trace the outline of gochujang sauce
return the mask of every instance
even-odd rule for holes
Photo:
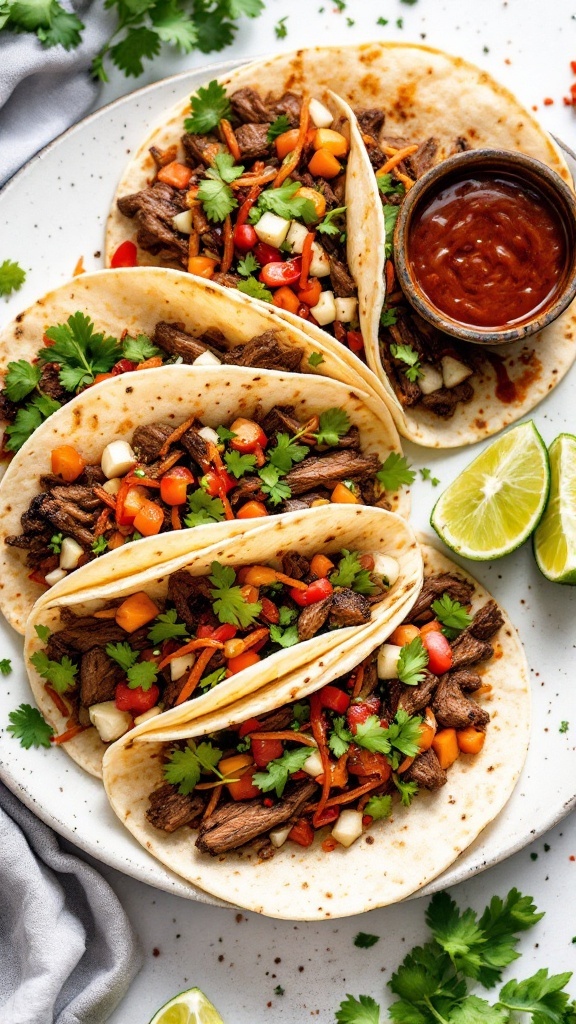
[[[567,238],[562,222],[546,197],[534,187],[513,176],[484,174],[480,172],[464,179],[453,180],[442,187],[414,213],[408,240],[408,253],[414,276],[423,292],[440,312],[463,325],[485,329],[494,329],[521,324],[549,306],[563,282],[567,258]]]

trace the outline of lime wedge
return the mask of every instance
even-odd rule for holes
[[[576,437],[569,434],[561,434],[554,440],[549,449],[550,469],[550,494],[548,503],[534,536],[534,552],[539,569],[550,581],[569,584],[576,584]]]
[[[224,1024],[222,1017],[200,989],[192,988],[179,994],[162,1006],[151,1020],[149,1024]]]
[[[535,529],[542,515],[549,490],[549,468],[546,447],[532,421],[527,421],[508,431],[485,449],[442,494],[432,511],[431,524],[445,544],[462,556],[476,560],[489,560],[501,557],[519,547]]]

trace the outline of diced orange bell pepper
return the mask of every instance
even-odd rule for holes
[[[160,613],[160,609],[148,596],[145,592],[138,592],[131,595],[118,606],[115,616],[115,620],[119,626],[129,633],[133,632],[137,629],[151,621]]]
[[[296,148],[299,136],[299,129],[295,128],[287,131],[276,138],[275,145],[278,158],[282,160]],[[313,139],[316,131],[311,129],[306,134],[306,138],[305,145],[308,145]]]
[[[298,819],[288,834],[288,839],[293,841],[304,847],[308,847],[313,843],[314,837],[314,831],[309,822],[304,819]]]
[[[260,656],[253,650],[248,650],[235,657],[228,660],[227,664],[227,668],[230,673],[236,674],[249,667],[253,666],[261,660]]]
[[[157,180],[167,184],[177,189],[184,189],[188,186],[193,174],[192,170],[188,167],[176,161],[174,161],[159,169],[157,176]]]
[[[354,493],[354,492],[343,483],[337,483],[332,492],[330,498],[331,502],[336,503],[349,503],[360,504],[359,498]]]
[[[253,759],[252,754],[239,754],[220,760],[217,770],[226,778],[237,778],[238,781],[226,784],[231,797],[235,800],[251,799],[261,794],[260,790],[252,784],[252,778],[256,770]]]
[[[325,149],[319,149],[314,154],[308,165],[308,169],[311,174],[316,177],[322,177],[326,179],[331,179],[339,175],[342,170],[340,163],[332,153]]]
[[[457,741],[460,751],[464,753],[476,755],[482,750],[485,740],[485,732],[476,728],[473,725],[457,731]]]
[[[246,519],[263,517],[269,515],[265,505],[261,502],[257,501],[249,501],[238,509],[236,513],[236,519]]]
[[[459,756],[460,751],[457,738],[456,730],[453,728],[446,728],[437,732],[432,743],[433,748],[443,769],[449,768]]]
[[[414,625],[408,624],[406,625],[402,625],[397,627],[390,636],[387,641],[389,643],[401,647],[409,643],[420,634],[419,628]]]
[[[210,280],[214,275],[216,266],[216,262],[208,257],[196,256],[190,258],[188,261],[188,272],[196,276],[199,276]]]
[[[334,563],[325,555],[317,553],[313,557],[310,564],[310,572],[318,578],[325,578],[334,568]]]
[[[316,130],[313,144],[316,151],[323,149],[337,157],[345,157],[349,150],[349,144],[347,139],[340,133],[328,128],[321,128]]]
[[[442,632],[442,627],[440,623],[436,618],[420,627],[420,634],[423,638],[427,634],[431,632]]]
[[[298,300],[310,307],[316,306],[319,300],[322,290],[320,279],[312,277],[310,277],[306,286],[298,291]]]
[[[162,508],[153,501],[145,500],[142,504],[134,520],[134,526],[135,530],[145,536],[152,536],[159,533],[164,521],[164,514]]]
[[[316,215],[319,220],[324,217],[326,210],[326,201],[324,195],[316,189],[304,186],[295,193],[295,196],[307,199],[312,202],[315,208]]]
[[[431,709],[427,706],[425,713],[424,719],[420,727],[420,733],[419,748],[421,752],[427,750],[432,746],[437,730],[437,725],[435,716]]]
[[[67,482],[73,482],[80,476],[86,466],[86,462],[76,449],[70,445],[62,445],[52,450],[51,455],[51,463],[52,473],[60,476]]]
[[[137,486],[129,487],[123,505],[123,512],[122,521],[118,525],[130,525],[130,521],[136,516],[148,497],[148,493],[143,487]]]
[[[282,286],[275,291],[273,295],[273,304],[278,307],[293,313],[297,314],[300,303],[298,296],[287,286]]]

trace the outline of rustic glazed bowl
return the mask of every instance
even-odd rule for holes
[[[450,157],[424,174],[409,191],[401,206],[395,229],[394,242],[395,267],[399,282],[406,298],[422,317],[438,329],[464,341],[492,346],[514,342],[541,330],[553,322],[576,296],[576,196],[557,173],[538,160],[518,152],[499,150],[470,150]],[[517,324],[506,323],[500,328],[471,326],[452,318],[433,303],[419,284],[414,273],[409,251],[411,228],[415,217],[440,189],[461,178],[472,176],[478,173],[487,176],[505,175],[514,178],[541,193],[559,217],[565,230],[566,256],[564,271],[548,303]]]

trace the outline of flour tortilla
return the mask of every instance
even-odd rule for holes
[[[180,544],[169,558],[170,548],[158,544],[158,538],[147,538],[139,542],[140,565],[148,557],[148,569],[123,579],[81,587],[84,569],[77,570],[78,590],[68,594],[59,583],[35,605],[26,627],[25,660],[33,694],[39,708],[59,734],[66,730],[66,720],[56,708],[45,690],[44,681],[30,662],[30,655],[43,648],[35,628],[36,624],[47,626],[54,632],[59,628],[61,607],[65,606],[78,614],[91,614],[109,602],[143,590],[153,599],[166,599],[169,574],[184,568],[195,576],[209,574],[212,561],[237,567],[248,564],[273,564],[279,567],[282,553],[295,550],[310,557],[317,552],[331,553],[347,548],[374,554],[378,571],[378,554],[387,554],[397,559],[401,570],[398,579],[372,608],[371,621],[364,625],[338,629],[273,654],[256,665],[237,673],[193,701],[198,707],[198,714],[210,714],[288,675],[310,679],[320,670],[323,657],[338,650],[333,679],[345,664],[351,668],[402,620],[419,592],[422,578],[422,558],[415,536],[406,522],[394,513],[365,506],[330,505],[276,517],[221,542],[218,528],[206,527],[206,547],[185,552]],[[64,745],[68,753],[91,774],[99,775],[105,746],[91,727]],[[189,717],[190,707],[185,703],[166,712],[161,719],[172,729]]]
[[[462,755],[448,771],[448,783],[434,794],[423,790],[408,809],[395,800],[392,820],[374,823],[369,834],[375,840],[370,846],[360,839],[347,850],[339,847],[328,856],[320,846],[324,833],[306,850],[288,843],[268,861],[260,861],[254,851],[233,852],[213,858],[196,851],[192,830],[184,828],[169,836],[150,825],[145,816],[149,794],[163,782],[160,757],[165,744],[180,738],[200,737],[300,699],[328,681],[324,676],[303,680],[287,678],[215,714],[202,714],[198,701],[189,719],[176,730],[161,725],[166,715],[135,730],[110,747],[104,760],[104,784],[114,811],[140,844],[172,871],[189,882],[191,894],[201,890],[237,906],[273,917],[298,920],[334,918],[360,913],[404,899],[432,880],[456,860],[500,811],[509,798],[520,775],[528,747],[530,720],[529,669],[516,631],[507,617],[495,641],[495,656],[483,669],[484,682],[492,684],[492,692],[479,700],[491,715],[483,751],[474,757]],[[472,578],[428,544],[423,548],[425,572],[453,572]],[[475,580],[474,607],[483,604],[490,596]],[[369,649],[366,644],[363,656],[376,646],[374,635]],[[342,666],[330,680],[349,671]]]
[[[51,473],[51,451],[61,444],[72,444],[89,463],[99,463],[104,449],[110,442],[121,438],[131,443],[135,427],[164,420],[176,427],[193,414],[206,426],[229,425],[236,417],[266,414],[274,405],[292,405],[302,422],[330,408],[342,407],[360,431],[361,447],[366,454],[376,453],[383,463],[391,452],[401,453],[398,435],[386,407],[370,395],[328,378],[232,366],[169,366],[112,378],[98,387],[83,392],[42,424],[11,462],[0,485],[0,610],[13,627],[23,634],[33,603],[46,592],[30,580],[25,550],[6,545],[6,537],[21,532],[20,517],[41,490],[40,476]],[[81,574],[74,570],[61,582],[61,595],[100,582],[120,579],[146,568],[151,562],[141,542],[127,544],[88,563]],[[197,527],[158,535],[155,542],[162,560],[205,546],[207,533],[211,538],[213,527]],[[254,519],[217,523],[216,534],[223,539],[248,531],[261,521]],[[392,510],[406,516],[409,512],[409,492],[403,489],[389,494]]]

